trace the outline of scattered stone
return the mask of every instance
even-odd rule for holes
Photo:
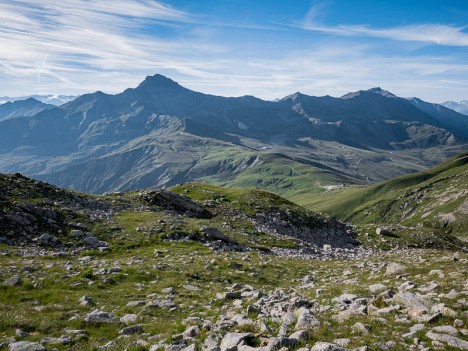
[[[219,230],[219,229],[211,227],[205,227],[201,229],[201,233],[206,237],[212,240],[219,240],[228,243],[235,243],[235,241]]]
[[[378,293],[387,290],[387,287],[384,285],[380,283],[375,284],[371,285],[368,287],[370,292],[374,293]]]
[[[387,266],[385,275],[388,276],[395,275],[404,272],[407,268],[406,266],[395,263],[391,263],[387,265]]]
[[[106,312],[96,309],[91,312],[87,314],[83,317],[83,321],[93,324],[101,324],[118,323],[120,322],[119,318],[114,317],[111,313]]]
[[[237,346],[244,340],[252,338],[252,335],[249,333],[227,333],[222,340],[220,346],[220,351],[237,351]]]
[[[438,341],[448,345],[452,347],[458,348],[462,350],[468,350],[468,341],[463,340],[451,335],[442,334],[436,333],[429,331],[426,335],[428,338],[434,341]]]
[[[364,335],[364,334],[368,334],[370,332],[370,328],[362,323],[361,322],[357,322],[350,328],[355,332]]]
[[[120,322],[128,325],[129,324],[135,323],[138,319],[138,315],[134,314],[126,314],[120,318]]]
[[[18,342],[14,342],[9,344],[9,351],[45,351],[46,349],[43,345],[37,342],[20,341]]]
[[[94,304],[93,299],[87,295],[83,295],[79,300],[80,304],[80,306],[89,306]]]
[[[312,315],[309,311],[305,310],[303,312],[299,314],[295,328],[296,331],[301,330],[313,330],[320,325],[320,321]]]
[[[13,276],[7,279],[3,282],[3,285],[8,286],[20,286],[22,284],[22,280],[21,280],[20,276]]]
[[[398,292],[393,298],[394,303],[400,304],[410,309],[411,313],[415,315],[420,315],[424,313],[429,313],[433,304],[423,298],[415,295],[409,292]]]
[[[140,325],[132,325],[134,326],[129,326],[122,329],[119,332],[120,335],[127,335],[140,334],[144,332],[143,329]]]
[[[436,275],[440,278],[444,278],[445,276],[445,275],[442,270],[431,270],[429,273],[429,275]]]
[[[186,329],[183,333],[183,337],[186,338],[196,337],[196,336],[200,335],[201,332],[198,326],[190,326],[190,327]]]
[[[16,329],[15,334],[19,337],[23,338],[29,335],[28,334],[28,333],[20,329]]]
[[[311,349],[311,351],[347,351],[347,349],[337,346],[337,345],[325,342],[318,342],[314,344],[314,345]]]
[[[447,334],[449,334],[453,336],[457,336],[459,333],[457,329],[451,326],[446,325],[444,326],[438,326],[433,328],[432,331],[433,332]]]

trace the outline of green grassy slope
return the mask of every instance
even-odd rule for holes
[[[468,152],[465,152],[435,167],[425,171],[400,177],[366,188],[354,188],[345,190],[330,192],[325,200],[312,200],[306,205],[315,210],[319,210],[353,223],[360,224],[397,224],[407,226],[422,226],[463,237],[468,237]]]

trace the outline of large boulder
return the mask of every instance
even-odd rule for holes
[[[203,207],[187,197],[164,189],[157,190],[152,190],[139,193],[139,198],[151,205],[156,205],[182,213],[184,213],[198,217],[204,217],[209,216],[209,212],[204,209]]]
[[[227,333],[222,340],[220,346],[220,350],[223,351],[237,351],[237,346],[244,340],[252,338],[252,335],[249,333]]]

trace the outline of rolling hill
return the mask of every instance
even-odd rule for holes
[[[389,225],[424,228],[437,232],[455,235],[468,240],[468,152],[464,152],[437,166],[424,171],[399,177],[370,187],[349,189],[328,194],[327,199],[309,205],[312,209],[320,210],[338,218],[356,224],[366,224]]]

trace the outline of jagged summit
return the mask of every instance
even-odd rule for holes
[[[389,98],[397,98],[397,96],[388,91],[383,89],[379,87],[375,87],[367,90],[360,90],[356,92],[351,92],[346,94],[341,97],[341,99],[348,99],[353,98],[359,96],[363,96],[371,94],[375,94],[383,96]]]
[[[156,75],[146,77],[143,82],[140,83],[136,89],[140,89],[165,88],[175,88],[186,89],[176,82],[175,81],[160,74],[154,74]]]

